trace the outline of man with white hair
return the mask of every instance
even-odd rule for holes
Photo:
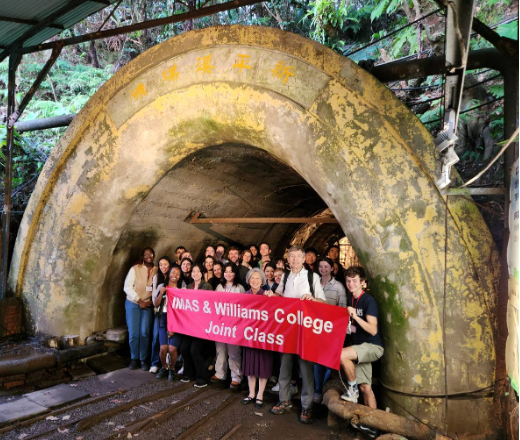
[[[304,268],[305,252],[300,246],[292,246],[288,251],[288,261],[290,268],[290,272],[284,276],[275,292],[266,292],[267,296],[278,295],[287,298],[296,298],[302,300],[315,301],[325,303],[326,299],[318,275],[309,271]],[[292,408],[290,385],[293,361],[298,360],[302,378],[302,390],[301,395],[302,411],[298,421],[306,424],[312,422],[312,409],[314,385],[314,363],[305,360],[296,355],[284,353],[281,356],[281,364],[279,380],[280,388],[279,393],[280,401],[271,409],[271,413],[278,415]]]

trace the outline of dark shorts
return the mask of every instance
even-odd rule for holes
[[[164,312],[159,318],[159,343],[162,347],[162,345],[168,345],[176,347],[178,349],[180,348],[181,340],[181,334],[174,334],[172,337],[168,338],[167,325],[167,316]]]

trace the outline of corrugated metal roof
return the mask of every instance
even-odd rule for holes
[[[109,3],[113,3],[117,0],[19,0],[0,0],[0,49],[4,49],[21,37],[39,23],[43,21],[52,14],[56,13],[61,9],[68,6],[73,8],[55,19],[52,24],[56,25],[56,27],[49,26],[42,29],[32,36],[24,41],[23,46],[30,46],[39,44],[58,34],[64,30],[59,27],[67,29],[90,15],[99,11],[107,7]],[[23,22],[21,23],[14,22],[9,20],[19,20]],[[27,21],[30,23],[23,23]]]

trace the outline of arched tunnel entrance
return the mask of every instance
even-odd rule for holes
[[[152,48],[120,71],[97,92],[71,125],[44,168],[21,224],[10,273],[10,285],[24,301],[32,331],[57,335],[76,332],[82,339],[117,320],[123,273],[128,267],[130,246],[154,245],[159,253],[176,244],[165,237],[193,240],[192,252],[197,252],[196,240],[215,240],[208,229],[186,227],[184,207],[193,206],[209,217],[266,215],[274,211],[285,215],[310,214],[329,208],[350,240],[369,275],[380,310],[380,320],[385,346],[381,381],[385,391],[385,404],[398,414],[409,414],[454,433],[482,431],[492,424],[492,399],[484,392],[494,384],[494,357],[495,305],[499,266],[491,235],[472,201],[463,196],[445,196],[434,185],[441,168],[432,138],[417,118],[386,88],[352,62],[311,41],[273,29],[236,26],[190,32]],[[261,229],[222,226],[217,233],[241,242],[257,241],[261,236],[282,246],[291,231],[279,225]],[[466,414],[479,414],[469,420]]]
[[[202,260],[206,246],[220,243],[245,245],[266,241],[271,244],[273,256],[283,256],[284,251],[299,228],[300,224],[190,224],[188,219],[191,212],[211,213],[211,217],[310,217],[323,211],[328,207],[307,182],[292,169],[263,150],[247,146],[226,144],[201,150],[187,157],[174,167],[151,189],[132,214],[115,248],[107,273],[113,274],[105,280],[102,291],[99,318],[96,328],[106,328],[124,324],[124,298],[121,294],[121,284],[129,268],[139,257],[140,250],[146,246],[153,246],[158,258],[162,255],[173,255],[176,246],[184,245],[198,262]],[[331,238],[344,235],[339,224],[317,225],[310,237]]]

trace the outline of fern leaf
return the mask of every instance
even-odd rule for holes
[[[380,17],[385,12],[387,7],[390,2],[390,0],[383,0],[374,8],[370,16],[370,18],[372,22]]]

